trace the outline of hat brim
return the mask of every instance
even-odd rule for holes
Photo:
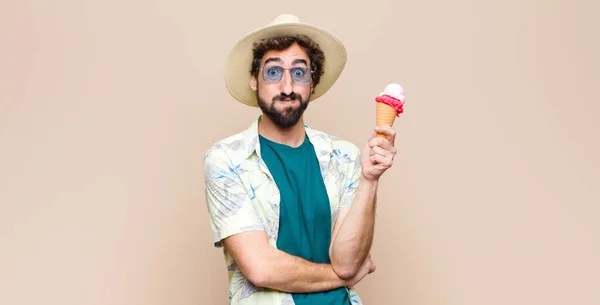
[[[237,100],[247,105],[251,106],[258,107],[258,102],[256,98],[256,92],[251,89],[250,84],[251,75],[250,71],[253,59],[252,51],[254,43],[266,38],[281,35],[306,35],[319,45],[321,49],[324,53],[325,59],[323,67],[323,73],[317,86],[315,87],[310,100],[312,102],[327,92],[337,80],[341,74],[345,66],[347,59],[347,53],[345,48],[341,41],[327,31],[319,27],[303,23],[284,23],[282,24],[270,25],[252,32],[246,35],[237,42],[232,49],[227,59],[225,69],[225,85],[230,95]]]

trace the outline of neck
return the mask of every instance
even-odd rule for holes
[[[296,147],[302,144],[305,138],[305,132],[303,118],[301,117],[299,121],[294,125],[288,128],[282,128],[278,126],[266,116],[262,115],[259,121],[258,129],[258,133],[264,137],[274,142],[294,147]]]

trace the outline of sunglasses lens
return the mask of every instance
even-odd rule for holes
[[[265,67],[263,70],[263,77],[265,81],[270,82],[279,82],[281,79],[283,75],[283,68],[278,66],[273,66],[271,67]]]
[[[310,76],[307,68],[297,67],[290,70],[292,78],[295,83],[308,83]]]

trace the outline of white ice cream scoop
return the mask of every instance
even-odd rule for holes
[[[380,93],[380,95],[388,95],[404,102],[405,98],[404,94],[403,89],[399,84],[394,83],[390,83],[385,87],[384,92]]]

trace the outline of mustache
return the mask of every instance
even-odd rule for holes
[[[286,99],[295,100],[300,98],[300,96],[293,92],[288,95],[288,94],[281,93],[273,98],[273,101],[280,101]]]

